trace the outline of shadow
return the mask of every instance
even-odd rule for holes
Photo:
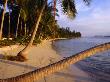
[[[36,67],[27,65],[16,63],[18,62],[15,62],[7,60],[0,59],[0,62],[13,65],[18,66],[25,68],[34,70],[38,68]],[[1,55],[0,54],[0,56],[1,56]]]
[[[0,62],[13,65],[22,67],[30,69],[37,69],[37,67],[27,65],[16,63],[11,61],[0,59]]]
[[[24,62],[28,60],[26,59],[25,58],[21,56],[17,56],[7,55],[0,54],[0,59],[2,59],[12,61]]]
[[[82,76],[74,75],[67,73],[59,72],[57,72],[53,74],[66,77],[75,78],[75,80],[74,78],[75,82],[81,82],[79,81],[84,82],[91,82],[95,79],[92,79],[88,77]]]
[[[5,56],[3,54],[0,54],[0,59],[1,59]]]

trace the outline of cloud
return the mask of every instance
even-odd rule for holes
[[[66,16],[60,13],[62,12],[58,13],[61,15],[59,16],[61,17],[57,18],[58,19],[58,23],[60,26],[64,26],[64,27],[68,26],[71,28],[69,29],[76,30],[82,32],[83,35],[85,36],[89,35],[87,36],[102,35],[106,35],[110,33],[110,13],[109,15],[110,11],[110,5],[109,6],[108,2],[110,3],[110,0],[106,0],[104,5],[103,3],[102,5],[102,2],[98,3],[98,5],[95,4],[97,3],[92,3],[94,4],[90,7],[85,7],[82,3],[78,2],[78,5],[76,5],[78,10],[78,14],[75,20],[71,20],[66,17],[64,17]]]

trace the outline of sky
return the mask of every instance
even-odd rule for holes
[[[68,27],[66,26],[70,27],[71,30],[79,31],[81,32],[83,36],[97,36],[101,35],[104,36],[109,35],[110,37],[110,0],[92,0],[91,4],[89,5],[91,6],[86,6],[82,1],[84,0],[75,0],[78,1],[74,3],[76,3],[76,8],[78,13],[75,19],[69,19],[61,10],[60,4],[57,5],[57,9],[60,11],[58,13],[59,15],[60,16],[55,18],[58,20],[58,24],[62,27]]]

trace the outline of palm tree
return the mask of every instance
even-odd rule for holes
[[[52,15],[53,7],[51,5],[47,5],[49,6],[46,6],[46,8],[43,14],[43,19],[41,21],[36,35],[39,37],[42,37],[39,39],[44,39],[55,38],[56,36],[56,32],[58,28],[56,25],[56,23],[54,19],[54,16]]]
[[[9,11],[9,23],[8,34],[8,38],[10,38],[11,25],[10,22],[11,24],[11,10],[13,6],[13,1],[12,0],[8,0],[7,4]]]
[[[20,12],[18,15],[17,25],[15,34],[15,38],[17,38],[18,34],[18,30],[20,19]]]
[[[20,27],[20,31],[22,31],[22,24],[23,20],[24,22],[27,20],[27,16],[23,8],[20,8],[18,16],[17,23],[16,32],[15,37],[16,39],[18,35],[18,31],[19,23],[21,26]],[[20,20],[21,18],[21,22]]]
[[[93,55],[97,53],[99,53],[110,49],[110,42],[108,43],[102,44],[91,48],[76,54],[66,58],[57,62],[41,68],[39,69],[37,69],[33,71],[29,72],[25,74],[10,78],[6,79],[0,79],[0,82],[33,82],[42,78],[48,75],[59,71],[60,70],[67,68],[68,66],[77,62]]]
[[[43,2],[44,1],[44,3],[43,6],[39,14],[39,16],[37,22],[35,23],[35,27],[31,37],[30,41],[27,46],[21,51],[18,53],[17,57],[19,58],[20,60],[24,61],[27,60],[27,55],[29,51],[31,46],[32,46],[32,44],[35,37],[38,27],[41,20],[42,19],[43,11],[44,11],[46,5],[48,0],[41,0]],[[62,0],[62,7],[63,7],[63,12],[68,14],[67,14],[69,17],[75,17],[77,12],[75,7],[75,1],[74,0]],[[21,4],[23,4],[23,2],[25,2],[25,0],[18,0],[20,5],[22,6]],[[89,3],[90,0],[83,0],[84,2]],[[22,3],[20,4],[20,3]]]
[[[10,13],[11,13],[9,8],[9,25],[8,34],[8,38],[10,38],[10,19],[11,21],[10,17]]]
[[[55,20],[56,12],[56,0],[54,0],[54,18]]]
[[[25,21],[24,28],[24,33],[25,31],[24,35],[26,36],[27,32],[27,28],[26,23]]]
[[[7,3],[8,0],[4,0],[4,9],[2,14],[2,18],[0,30],[0,41],[2,38],[2,32],[4,19],[6,9]]]
[[[19,52],[17,56],[19,57],[19,59],[23,60],[21,61],[27,60],[26,56],[27,56],[29,50],[32,45],[33,42],[38,28],[42,15],[46,5],[47,1],[48,0],[45,0],[44,4],[39,15],[38,19],[36,23],[35,28],[32,34],[31,39],[29,43],[23,50]]]

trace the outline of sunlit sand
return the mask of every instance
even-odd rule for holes
[[[40,68],[44,66],[48,65],[62,59],[63,58],[59,55],[58,55],[56,51],[54,50],[53,49],[51,45],[52,45],[52,41],[46,40],[42,42],[42,43],[32,47],[28,55],[28,61],[24,62],[11,61],[7,60],[0,59],[0,79],[8,78],[20,75],[26,73],[35,69]],[[72,69],[69,67],[66,69],[50,75],[49,76],[44,78],[38,81],[41,82],[46,82],[44,81],[49,82],[74,82],[76,80],[75,77],[79,77],[79,82],[80,81],[83,82],[83,81],[80,77],[84,78],[88,77],[87,74],[82,71],[76,67],[74,67],[76,66],[72,67]],[[5,47],[4,47],[0,49],[0,53],[6,55],[15,55],[21,50],[25,47],[23,46],[13,45],[15,46]]]

